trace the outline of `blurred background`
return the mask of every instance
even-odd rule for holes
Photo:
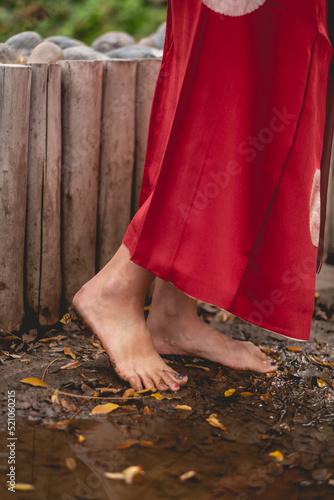
[[[100,35],[106,32],[115,30],[124,31],[132,35],[138,40],[142,37],[155,31],[158,26],[165,20],[167,0],[25,0],[2,0],[0,7],[0,42],[4,42],[12,35],[28,30],[38,31],[43,38],[55,35],[63,35],[73,37],[89,44]]]

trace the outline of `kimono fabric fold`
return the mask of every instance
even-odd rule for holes
[[[193,297],[216,305],[247,321],[269,330],[300,340],[309,339],[313,307],[319,238],[324,223],[325,201],[327,190],[329,154],[333,132],[332,89],[329,79],[333,49],[328,37],[327,0],[268,0],[251,13],[236,18],[215,11],[200,0],[169,0],[164,54],[153,100],[145,168],[139,209],[122,240],[130,252],[131,260]]]

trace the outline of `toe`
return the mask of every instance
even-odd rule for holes
[[[145,389],[155,389],[156,387],[156,385],[150,376],[142,376],[141,378]]]
[[[136,390],[137,391],[139,391],[143,389],[142,382],[139,376],[135,374],[131,376],[129,376],[129,378],[127,380],[132,388]]]
[[[171,391],[178,391],[180,387],[179,383],[178,383],[170,376],[169,372],[165,371],[164,370],[161,374],[161,378],[164,383],[168,386]]]
[[[168,374],[170,378],[174,381],[175,384],[180,385],[187,383],[188,379],[187,375],[177,373],[175,370],[168,369],[163,371]]]

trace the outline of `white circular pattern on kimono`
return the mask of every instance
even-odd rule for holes
[[[321,208],[320,187],[320,169],[317,169],[314,175],[313,184],[311,193],[310,204],[310,231],[312,243],[316,248],[319,244],[320,234],[320,223],[321,219],[320,212]]]
[[[203,2],[207,7],[216,12],[222,14],[233,17],[246,15],[256,10],[264,4],[267,0],[203,0]]]

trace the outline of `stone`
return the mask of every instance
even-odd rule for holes
[[[102,53],[106,53],[118,48],[124,47],[130,45],[132,45],[136,43],[135,39],[127,33],[123,32],[108,32],[98,37],[91,45],[92,48]]]
[[[164,48],[165,37],[166,27],[166,23],[162,23],[158,28],[157,31],[153,34],[140,40],[138,44],[142,46],[150,47],[155,48],[161,50]]]
[[[18,57],[23,57],[23,63],[31,53],[34,48],[44,40],[37,32],[33,31],[27,31],[15,35],[9,38],[5,43],[14,49]]]
[[[63,50],[68,48],[70,47],[85,46],[87,45],[83,42],[70,37],[64,36],[53,36],[46,38],[45,41],[51,42],[57,45]]]
[[[111,51],[106,54],[109,58],[126,59],[150,58],[162,58],[162,51],[157,49],[137,44],[138,45],[131,45],[124,47]]]
[[[16,53],[14,49],[8,45],[4,43],[0,43],[0,63],[5,64],[16,64],[18,63],[18,59],[16,55]]]
[[[63,55],[66,60],[109,60],[109,57],[87,46],[78,46],[74,47],[69,47],[63,50]]]
[[[63,52],[60,47],[52,42],[44,41],[33,49],[33,50],[27,61],[28,64],[38,63],[42,64],[43,63],[49,64],[50,63],[55,63],[64,58]]]

